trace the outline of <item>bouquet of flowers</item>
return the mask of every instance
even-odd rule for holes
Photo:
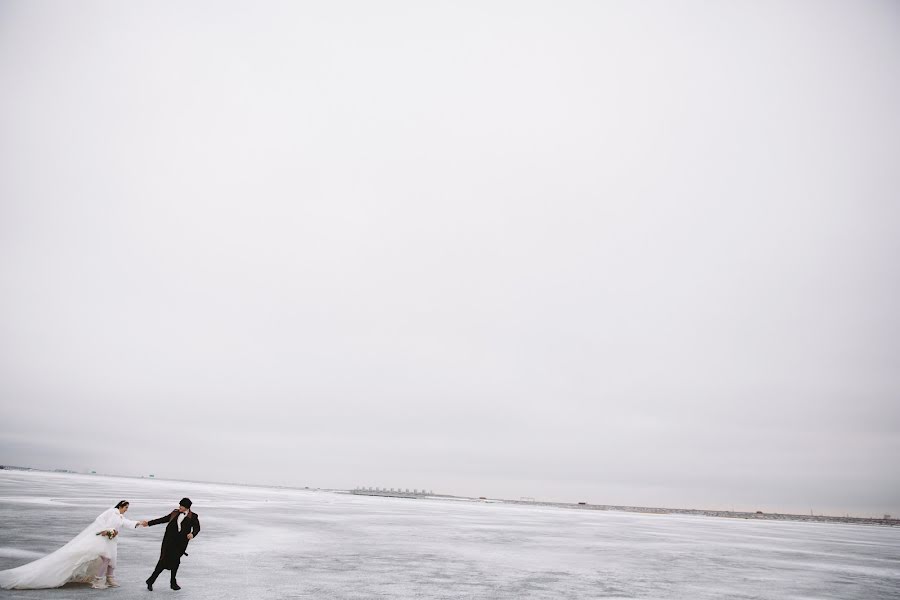
[[[100,532],[99,531],[96,535],[100,536],[101,535],[106,537],[111,540],[118,536],[118,532],[116,529],[111,529],[107,530],[104,530]]]

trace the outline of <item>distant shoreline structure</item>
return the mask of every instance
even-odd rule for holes
[[[401,489],[373,487],[358,487],[348,491],[350,494],[359,495],[391,497],[412,498],[447,497],[439,494],[434,494],[432,490],[416,489],[410,490],[409,488]]]
[[[58,475],[76,475],[112,477],[153,481],[193,483],[269,489],[282,489],[302,491],[320,491],[345,494],[416,499],[441,499],[512,505],[542,506],[575,510],[588,510],[660,515],[674,514],[752,520],[786,521],[886,526],[891,527],[900,526],[900,519],[887,515],[883,518],[775,513],[694,509],[650,507],[619,505],[591,504],[586,502],[571,503],[542,501],[529,498],[517,500],[496,498],[461,496],[446,494],[435,494],[430,490],[382,488],[358,487],[350,490],[304,486],[286,486],[213,481],[200,481],[140,476],[99,474],[92,471],[87,473],[64,469],[44,469],[6,465],[0,465],[0,470],[36,472]]]

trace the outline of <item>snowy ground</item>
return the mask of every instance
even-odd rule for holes
[[[376,498],[332,493],[77,475],[0,471],[0,569],[12,568],[57,548],[120,498],[131,501],[130,519],[154,518],[168,513],[182,496],[191,496],[203,530],[190,547],[179,574],[181,599],[308,598],[548,598],[783,599],[794,598],[877,599],[900,598],[900,528],[832,524],[734,520],[710,517],[636,514],[425,499]],[[127,531],[120,539],[118,574],[123,586],[99,592],[82,585],[43,591],[0,591],[0,598],[150,598],[142,582],[154,566],[163,527]],[[152,594],[171,598],[164,572]]]

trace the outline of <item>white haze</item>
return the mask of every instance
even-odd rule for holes
[[[189,479],[338,487],[365,485],[432,489],[450,493],[611,503],[863,514],[900,513],[900,315],[900,168],[900,8],[893,2],[38,2],[0,2],[0,463]]]

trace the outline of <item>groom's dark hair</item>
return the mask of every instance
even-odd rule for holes
[[[118,509],[122,507],[130,504],[128,501],[124,500],[123,500],[116,504],[114,508]]]

